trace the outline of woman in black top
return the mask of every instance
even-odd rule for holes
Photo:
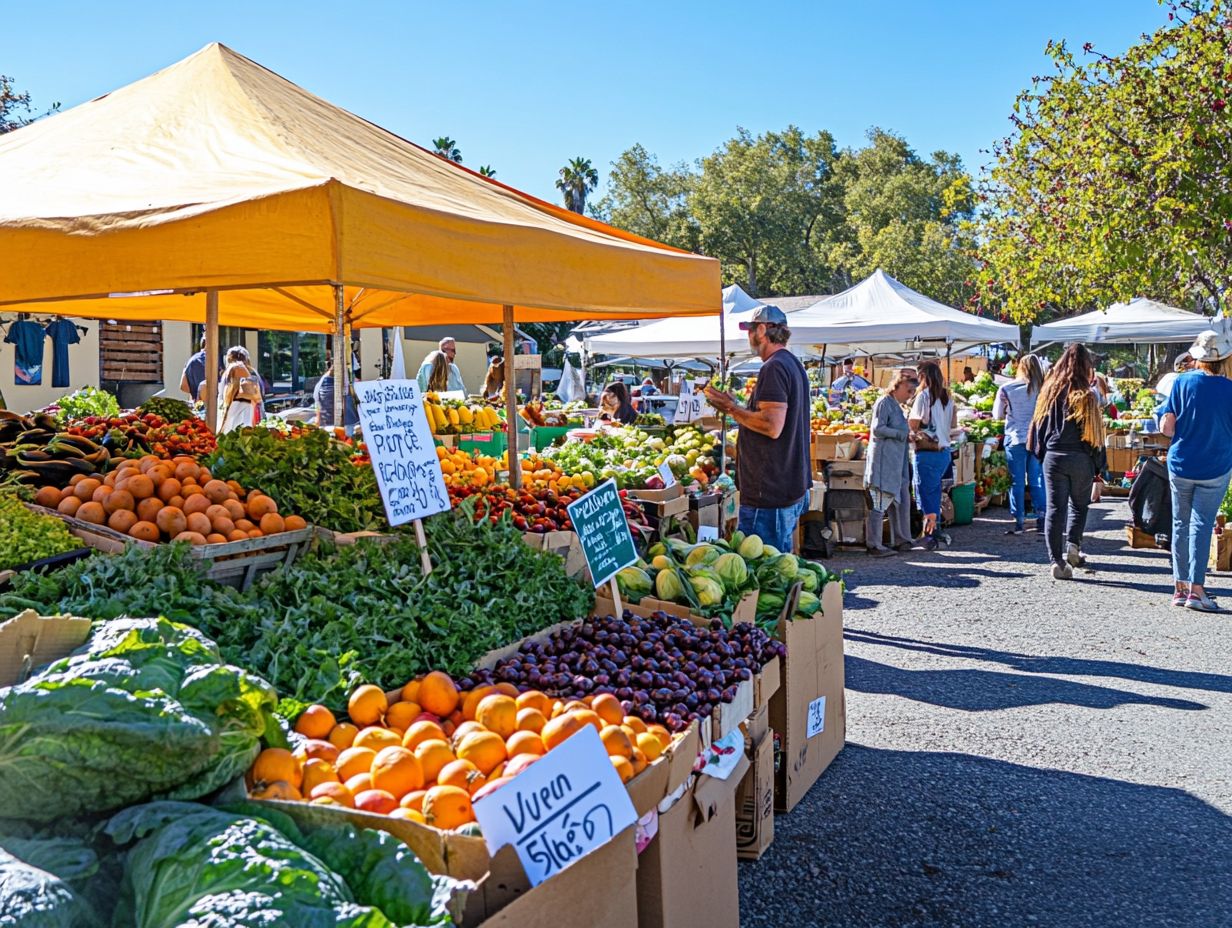
[[[1047,500],[1045,528],[1053,578],[1072,580],[1073,569],[1086,563],[1080,551],[1089,504],[1099,499],[1105,458],[1103,417],[1098,393],[1091,387],[1093,366],[1089,352],[1081,345],[1071,345],[1049,372],[1040,393],[1028,435],[1028,448],[1042,461]]]
[[[628,390],[625,384],[619,381],[615,381],[610,383],[605,387],[600,399],[600,405],[603,411],[603,417],[620,423],[624,425],[632,425],[637,417],[637,411],[632,405]]]

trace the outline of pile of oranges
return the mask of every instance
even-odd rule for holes
[[[584,491],[594,487],[596,480],[594,474],[589,471],[573,475],[566,474],[555,461],[531,453],[526,458],[523,465],[523,476],[524,486],[533,489],[558,491],[576,488]]]
[[[238,482],[217,480],[191,456],[179,456],[169,459],[148,455],[139,459],[125,459],[102,479],[78,473],[64,490],[50,485],[38,489],[35,503],[89,523],[102,525],[141,541],[185,541],[197,545],[238,541],[305,528],[307,521],[296,515],[281,516],[274,500],[258,491],[246,491]]]
[[[466,451],[438,446],[436,451],[447,487],[483,487],[495,482],[498,471],[507,469],[507,453],[498,458],[471,453]]]
[[[350,695],[347,721],[339,721],[324,705],[309,706],[296,721],[295,730],[306,739],[293,751],[267,747],[257,758],[246,777],[252,798],[298,800],[389,815],[446,830],[463,827],[474,821],[472,802],[499,788],[588,724],[595,727],[621,780],[628,783],[672,743],[668,729],[625,714],[621,703],[609,693],[566,703],[534,690],[520,693],[508,682],[460,692],[447,674],[434,671],[405,685],[392,701],[377,687],[363,684]]]

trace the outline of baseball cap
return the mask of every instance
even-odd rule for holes
[[[746,331],[756,324],[762,323],[774,325],[787,325],[786,316],[780,308],[771,304],[766,304],[759,307],[747,320],[739,323],[739,328]]]

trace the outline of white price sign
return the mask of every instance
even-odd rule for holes
[[[449,509],[449,500],[417,382],[407,379],[356,382],[355,388],[359,401],[360,421],[390,525],[399,525]]]
[[[821,696],[811,702],[808,707],[806,739],[810,739],[824,731],[825,727],[825,716],[826,696]]]
[[[637,813],[594,728],[588,725],[505,784],[473,805],[489,851],[493,856],[503,845],[512,844],[533,887],[600,847],[637,821]]]
[[[667,462],[658,465],[658,472],[660,477],[663,481],[665,488],[671,487],[677,483],[676,477]]]
[[[718,528],[714,526],[707,526],[703,525],[698,527],[697,538],[697,542],[717,541],[719,537]]]

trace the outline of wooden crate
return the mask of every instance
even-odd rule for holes
[[[243,590],[248,589],[257,577],[282,565],[291,563],[316,534],[315,527],[309,526],[302,529],[240,541],[190,547],[191,556],[209,564],[204,575],[219,583]],[[35,512],[64,520],[71,532],[92,548],[107,553],[120,553],[129,545],[153,548],[157,543],[139,540],[106,527],[61,514],[54,510],[27,504]]]
[[[1126,525],[1127,537],[1127,541],[1131,548],[1140,549],[1159,549],[1153,536],[1139,530],[1131,524]]]
[[[120,322],[105,322],[100,325],[99,339],[100,351],[100,380],[107,381],[163,383],[163,342],[160,322],[148,322],[124,321]]]

